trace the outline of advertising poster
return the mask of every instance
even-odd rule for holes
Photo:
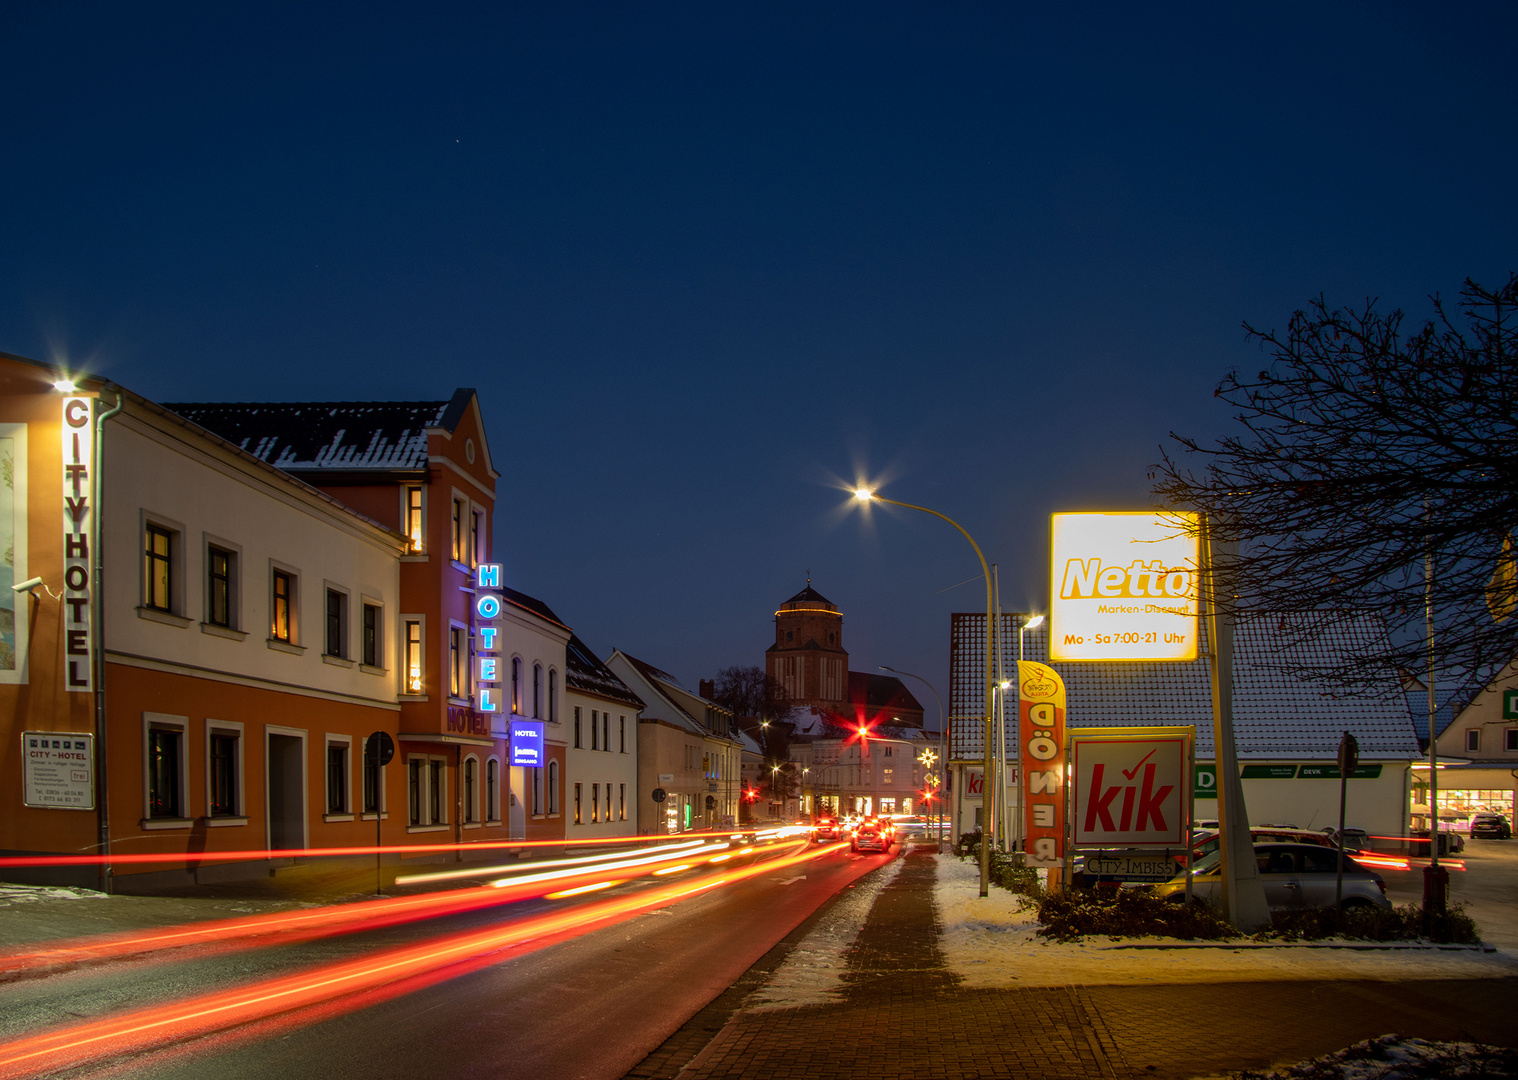
[[[1022,775],[1026,778],[1023,792],[1025,859],[1026,865],[1052,867],[1060,865],[1064,855],[1065,815],[1064,769],[1066,690],[1060,675],[1047,665],[1034,662],[1018,662],[1019,713],[1019,745]]]

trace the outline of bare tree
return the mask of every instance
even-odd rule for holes
[[[720,671],[714,683],[713,699],[732,712],[736,721],[759,740],[768,763],[788,760],[790,727],[784,721],[793,706],[783,686],[758,666],[731,666]]]
[[[1284,333],[1245,328],[1274,357],[1271,366],[1250,377],[1234,370],[1215,393],[1235,408],[1244,432],[1210,444],[1171,433],[1177,444],[1150,473],[1161,506],[1204,511],[1216,536],[1239,542],[1230,603],[1260,612],[1319,612],[1321,619],[1290,621],[1296,627],[1331,621],[1335,612],[1374,612],[1385,621],[1391,638],[1376,654],[1353,657],[1326,674],[1351,687],[1384,683],[1388,664],[1416,672],[1426,664],[1424,556],[1432,558],[1436,654],[1441,668],[1473,674],[1489,672],[1518,653],[1511,537],[1518,518],[1518,319],[1518,276],[1494,291],[1466,279],[1456,313],[1434,296],[1432,318],[1405,334],[1403,312],[1380,313],[1372,300],[1359,309],[1330,309],[1321,297],[1293,316]]]

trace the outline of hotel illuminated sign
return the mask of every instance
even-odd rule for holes
[[[1198,656],[1198,516],[1192,512],[1065,513],[1052,515],[1051,600],[1049,626],[1050,659],[1057,661],[1190,661]]]
[[[63,596],[64,678],[66,691],[89,692],[93,689],[94,647],[91,607],[92,589],[91,539],[94,531],[93,423],[92,398],[66,395],[62,402]]]
[[[477,568],[475,610],[477,619],[476,676],[480,712],[491,713],[500,711],[500,687],[499,628],[491,624],[499,617],[501,610],[501,564],[482,564]]]

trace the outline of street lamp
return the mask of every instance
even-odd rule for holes
[[[980,846],[980,897],[987,897],[989,892],[989,847],[993,837],[995,798],[992,780],[992,724],[994,709],[993,658],[992,654],[994,602],[990,570],[978,544],[964,528],[951,518],[935,510],[882,497],[861,486],[854,493],[854,497],[865,504],[873,500],[930,514],[947,522],[962,534],[973,548],[982,568],[986,589],[986,608],[984,658],[984,714],[983,745],[984,749],[982,831]]]
[[[945,751],[945,742],[946,734],[943,709],[941,697],[933,686],[921,676],[906,672],[881,664],[881,670],[889,671],[899,676],[915,679],[920,682],[932,692],[938,705],[939,723],[939,750],[934,759],[941,763],[941,768],[947,770],[947,757]],[[940,798],[939,808],[938,851],[942,853],[942,842],[943,806]],[[923,753],[933,753],[930,749]]]

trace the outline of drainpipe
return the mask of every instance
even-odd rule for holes
[[[96,417],[92,449],[91,478],[93,488],[92,537],[94,559],[91,613],[94,650],[94,712],[97,764],[98,849],[107,858],[110,853],[110,834],[107,778],[108,770],[104,648],[102,604],[103,600],[103,501],[104,487],[102,475],[104,422],[120,413],[125,406],[124,393],[118,389],[116,405]],[[99,872],[101,892],[112,893],[112,869],[108,861],[102,861]]]

